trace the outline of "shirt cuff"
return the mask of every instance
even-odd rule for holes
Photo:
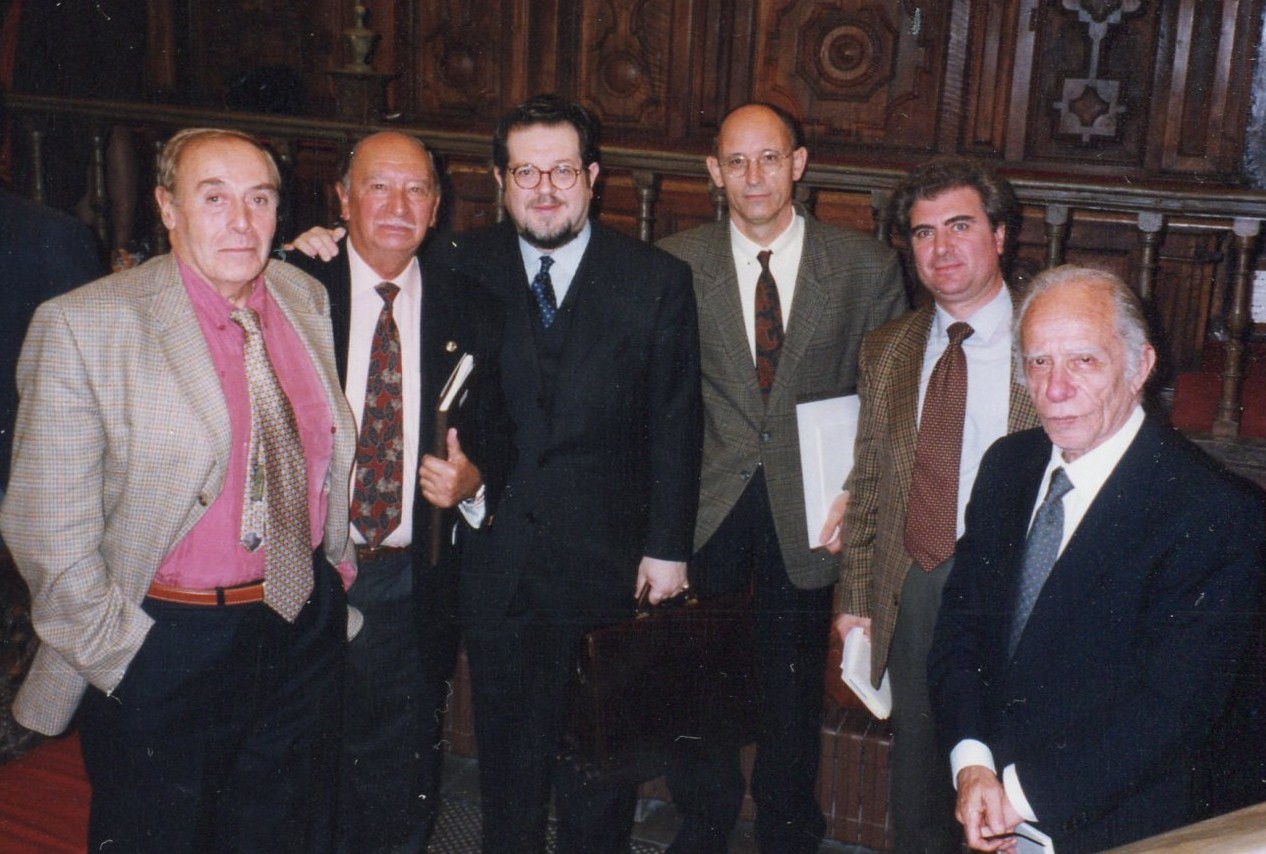
[[[1002,781],[1006,794],[1012,805],[1016,810],[1026,821],[1037,822],[1038,819],[1021,786],[1015,764],[1011,763],[1005,767],[1002,777]]]
[[[479,529],[486,515],[485,486],[481,483],[475,495],[470,498],[462,500],[458,505],[458,510],[472,529]]]
[[[974,739],[963,739],[953,748],[950,758],[952,783],[957,791],[957,778],[961,770],[966,767],[976,765],[985,767],[996,774],[996,769],[991,750],[984,743]]]

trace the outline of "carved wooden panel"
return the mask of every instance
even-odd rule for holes
[[[490,126],[496,123],[505,106],[520,102],[525,95],[526,23],[530,17],[527,4],[503,0],[425,0],[418,4],[421,23],[417,30],[420,40],[414,51],[417,64],[416,102],[420,114],[447,123],[472,123]],[[539,51],[553,57],[555,46],[548,42],[539,46]],[[543,3],[542,16],[554,12]]]
[[[935,148],[949,6],[908,0],[784,0],[762,4],[756,55],[755,96],[778,104],[803,117],[808,141],[819,150],[846,146],[890,150],[930,151]]]
[[[1049,0],[1039,6],[1029,94],[1027,157],[1074,161],[1085,167],[1109,170],[1144,166],[1148,128],[1148,106],[1152,93],[1151,57],[1157,44],[1160,14],[1155,0]]]
[[[692,41],[691,0],[594,0],[582,4],[576,81],[579,99],[602,119],[605,134],[634,139],[652,138],[666,142],[682,136],[686,127],[684,119],[688,112],[679,108],[689,103],[689,63]]]

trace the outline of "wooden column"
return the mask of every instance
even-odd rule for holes
[[[105,145],[109,129],[98,125],[93,127],[91,135],[91,160],[90,183],[88,190],[90,206],[92,211],[94,231],[101,247],[110,247],[112,243],[109,224],[108,204],[106,184]]]
[[[885,244],[890,244],[891,221],[890,216],[890,192],[883,190],[872,190],[870,194],[870,201],[872,212],[872,219],[874,226],[874,235],[876,239]]]
[[[1140,212],[1138,216],[1138,227],[1140,240],[1139,253],[1139,277],[1137,291],[1142,300],[1152,300],[1155,288],[1155,277],[1158,265],[1158,249],[1161,242],[1164,225],[1164,215],[1156,212]]]
[[[30,153],[31,161],[31,175],[30,198],[41,204],[46,203],[46,188],[44,178],[44,170],[42,144],[44,137],[44,133],[42,129],[32,126],[29,130]]]
[[[1047,243],[1046,268],[1050,268],[1058,266],[1064,262],[1066,241],[1070,211],[1067,205],[1052,204],[1047,207],[1045,213],[1045,228]]]
[[[167,231],[160,215],[155,218],[152,235],[153,247],[152,256],[164,254],[170,251]],[[162,151],[166,141],[161,138],[156,138],[153,143],[154,171],[156,176],[160,175],[159,166]]]
[[[1222,390],[1212,428],[1214,438],[1232,440],[1238,438],[1242,409],[1242,386],[1245,373],[1244,362],[1245,354],[1244,337],[1250,321],[1250,306],[1253,271],[1261,221],[1236,217],[1233,227],[1237,257],[1231,309],[1228,319],[1228,336],[1222,380]]]
[[[715,211],[715,221],[720,222],[725,221],[727,214],[727,203],[724,190],[710,181],[709,184],[709,192]]]
[[[638,236],[641,241],[649,243],[653,242],[656,218],[655,211],[655,205],[659,195],[660,175],[648,170],[634,170],[632,174],[633,182],[638,203],[637,221],[638,225]]]

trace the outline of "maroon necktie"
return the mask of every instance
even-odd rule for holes
[[[764,399],[767,400],[774,381],[780,352],[784,337],[784,330],[777,286],[769,268],[769,260],[772,254],[770,250],[762,250],[757,257],[762,269],[756,284],[755,301],[755,353],[758,382]]]
[[[953,554],[956,538],[959,477],[967,388],[967,363],[961,343],[975,331],[967,323],[957,322],[948,328],[949,343],[934,367],[925,394],[918,432],[914,467],[907,509],[904,540],[907,551],[923,570],[930,572]]]
[[[353,523],[370,547],[377,547],[401,521],[404,454],[401,344],[393,317],[393,302],[399,291],[395,284],[383,282],[375,288],[384,301],[372,339],[362,418],[358,441],[351,516]]]

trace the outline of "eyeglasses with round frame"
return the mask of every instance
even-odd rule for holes
[[[547,170],[531,164],[526,164],[507,170],[518,187],[524,190],[532,190],[538,187],[544,175],[548,175],[553,187],[558,190],[567,190],[575,185],[579,177],[585,170],[569,164],[559,164]]]
[[[752,158],[739,154],[732,155],[721,160],[720,164],[724,173],[733,178],[740,178],[746,176],[752,163],[756,163],[763,174],[772,175],[780,169],[783,161],[793,156],[794,152],[784,153],[771,150],[767,150]]]

